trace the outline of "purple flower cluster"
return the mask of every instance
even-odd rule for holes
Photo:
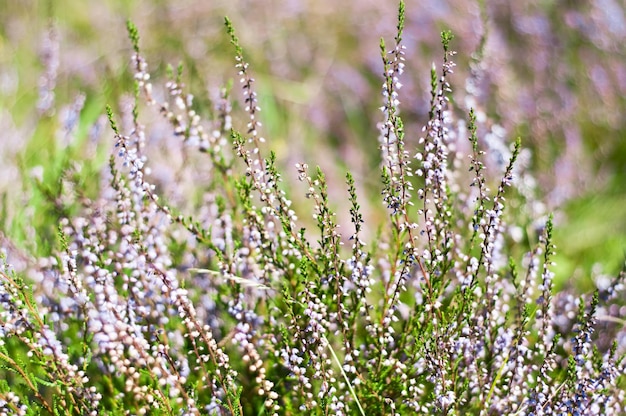
[[[49,255],[33,261],[25,254],[27,280],[13,271],[3,256],[0,266],[0,364],[0,414],[59,413],[59,408],[90,415],[120,412],[131,414],[393,414],[622,414],[626,409],[623,373],[626,354],[623,295],[625,274],[603,283],[593,296],[579,296],[555,289],[553,217],[535,219],[536,210],[516,209],[516,197],[528,198],[516,168],[522,145],[500,146],[504,130],[487,124],[485,111],[470,109],[466,121],[458,102],[477,104],[482,74],[473,73],[465,100],[454,100],[451,81],[455,66],[450,32],[442,32],[443,58],[440,70],[433,64],[429,115],[421,134],[413,135],[400,116],[401,90],[407,49],[403,39],[406,12],[401,2],[395,44],[389,51],[382,41],[383,101],[379,140],[381,182],[379,200],[387,210],[378,224],[365,221],[357,194],[358,179],[347,173],[346,207],[331,197],[335,182],[303,162],[295,164],[295,175],[304,189],[289,191],[282,179],[280,162],[264,141],[255,82],[231,22],[225,20],[243,93],[244,133],[237,131],[229,88],[219,90],[208,121],[182,80],[183,67],[169,73],[164,86],[153,85],[147,63],[140,53],[137,29],[129,23],[136,94],[120,103],[120,128],[110,106],[107,111],[115,148],[108,165],[100,172],[94,198],[82,192],[78,164],[68,166],[61,181],[68,188],[47,195],[58,213],[57,240]],[[85,99],[78,99],[67,121],[79,115]],[[527,229],[527,248],[513,230]],[[295,215],[308,207],[312,217]],[[487,157],[497,149],[497,164]],[[345,224],[337,218],[347,211]]]

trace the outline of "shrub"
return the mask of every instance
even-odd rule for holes
[[[136,27],[129,23],[135,86],[134,95],[117,117],[111,106],[106,109],[116,148],[100,178],[95,197],[86,195],[80,161],[64,163],[57,189],[49,189],[40,181],[38,189],[50,205],[46,226],[57,223],[57,242],[52,255],[40,259],[22,277],[4,260],[0,280],[0,408],[3,414],[192,414],[618,414],[624,412],[624,326],[612,309],[623,289],[624,272],[589,296],[553,291],[553,221],[523,209],[531,197],[519,179],[530,174],[520,162],[521,140],[500,148],[498,159],[485,154],[476,111],[470,110],[465,122],[461,108],[450,101],[450,81],[454,68],[451,33],[442,32],[443,62],[432,70],[429,120],[418,139],[409,143],[400,113],[401,79],[404,67],[404,3],[400,3],[397,33],[391,48],[382,41],[383,83],[382,121],[379,125],[380,196],[387,213],[380,225],[363,220],[355,178],[346,173],[345,194],[350,223],[340,225],[328,190],[331,185],[320,168],[310,170],[305,160],[294,167],[302,189],[286,189],[276,157],[262,136],[254,79],[230,20],[225,19],[243,91],[245,128],[233,127],[230,86],[223,89],[206,121],[182,81],[182,67],[171,71],[163,89],[153,88]],[[531,223],[538,224],[529,253],[522,255],[526,241],[518,234]],[[291,206],[307,206],[297,194],[305,196],[313,211],[312,219],[299,219]],[[160,116],[165,123],[146,116],[154,128],[143,125],[139,110]],[[608,323],[601,334],[596,333],[599,323]]]

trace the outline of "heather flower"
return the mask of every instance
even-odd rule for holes
[[[101,141],[112,140],[109,164],[93,172],[92,188],[80,170],[93,167],[79,158],[81,122],[90,95],[79,94],[60,112],[58,141],[71,156],[60,169],[57,188],[48,188],[48,170],[40,169],[32,179],[41,197],[54,213],[56,232],[45,255],[23,254],[25,273],[16,273],[4,258],[0,263],[0,365],[0,414],[62,413],[62,409],[87,414],[125,412],[131,414],[385,414],[617,414],[625,412],[623,273],[613,279],[598,275],[595,295],[575,295],[568,289],[558,291],[553,230],[558,224],[536,200],[529,155],[518,140],[510,141],[506,120],[494,121],[485,105],[490,53],[486,28],[474,57],[465,90],[452,89],[466,69],[462,56],[457,57],[450,31],[441,33],[442,59],[430,72],[430,97],[421,134],[405,111],[416,101],[407,69],[415,45],[403,37],[408,18],[402,1],[393,46],[381,41],[382,105],[378,129],[380,192],[372,203],[360,176],[346,173],[344,183],[326,169],[310,167],[312,156],[300,155],[294,167],[286,169],[263,128],[254,66],[249,63],[229,18],[225,28],[234,50],[234,68],[241,88],[216,88],[208,110],[203,95],[184,83],[185,66],[167,68],[164,82],[152,74],[139,44],[138,29],[128,22],[134,91],[120,100],[119,111],[107,106],[108,133],[93,133]],[[385,214],[374,220],[365,208],[380,204]],[[47,86],[54,92],[53,64],[46,66]],[[89,142],[86,152],[97,152],[101,142]],[[0,237],[11,256],[20,251]],[[481,23],[490,24],[485,6],[481,8]],[[333,197],[343,192],[345,204]]]

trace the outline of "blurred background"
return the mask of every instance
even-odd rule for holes
[[[223,17],[230,16],[257,84],[267,146],[276,151],[287,182],[295,181],[294,163],[319,164],[329,179],[333,201],[346,200],[344,178],[347,168],[353,172],[367,206],[366,219],[386,214],[379,202],[379,157],[376,125],[382,117],[380,37],[392,46],[397,22],[396,1],[352,0],[296,0],[150,1],[105,0],[21,1],[0,0],[0,191],[2,202],[3,245],[27,246],[32,238],[23,222],[38,220],[32,202],[37,196],[30,191],[29,177],[46,179],[71,140],[82,142],[80,156],[94,159],[94,172],[105,165],[114,139],[103,116],[106,103],[119,110],[133,93],[131,51],[125,23],[129,18],[139,27],[141,51],[155,80],[163,80],[167,65],[184,63],[183,79],[194,96],[199,114],[207,116],[221,86],[236,77],[233,49],[225,34]],[[562,286],[574,282],[583,289],[591,288],[591,272],[614,274],[623,266],[626,248],[626,10],[623,0],[568,1],[448,0],[408,0],[405,36],[407,59],[400,100],[406,126],[408,150],[413,150],[429,114],[430,65],[441,63],[440,31],[450,29],[455,35],[451,48],[457,51],[455,74],[450,78],[457,117],[462,118],[471,105],[482,113],[484,130],[507,144],[519,136],[528,152],[528,168],[533,174],[532,192],[538,204],[533,213],[556,212],[557,273]],[[239,101],[242,95],[236,83],[232,95]]]

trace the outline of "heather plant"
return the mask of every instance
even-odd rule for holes
[[[441,32],[442,60],[431,68],[428,120],[421,132],[410,130],[402,121],[405,8],[400,2],[396,35],[390,47],[381,39],[382,99],[378,143],[380,154],[378,198],[386,213],[379,224],[363,220],[359,180],[347,171],[344,184],[335,183],[306,159],[285,170],[272,150],[272,139],[265,140],[255,78],[231,21],[225,20],[242,94],[230,84],[220,90],[209,112],[198,106],[183,81],[184,67],[170,68],[164,85],[153,84],[135,24],[128,22],[134,89],[117,107],[105,109],[114,147],[107,166],[85,187],[89,161],[63,159],[55,188],[34,175],[36,189],[48,208],[47,223],[36,229],[54,236],[49,255],[30,263],[26,271],[16,272],[4,258],[0,267],[0,409],[3,414],[410,414],[619,414],[624,412],[624,322],[619,316],[625,273],[603,283],[595,292],[582,296],[554,289],[554,220],[527,208],[535,194],[524,185],[532,175],[520,138],[506,144],[485,140],[485,114],[450,99],[455,66],[452,33]],[[466,85],[475,85],[480,75],[480,49]],[[331,188],[343,190],[345,206],[330,197]],[[286,187],[285,175],[294,175],[302,186]],[[340,209],[348,212],[348,223],[337,220]]]

